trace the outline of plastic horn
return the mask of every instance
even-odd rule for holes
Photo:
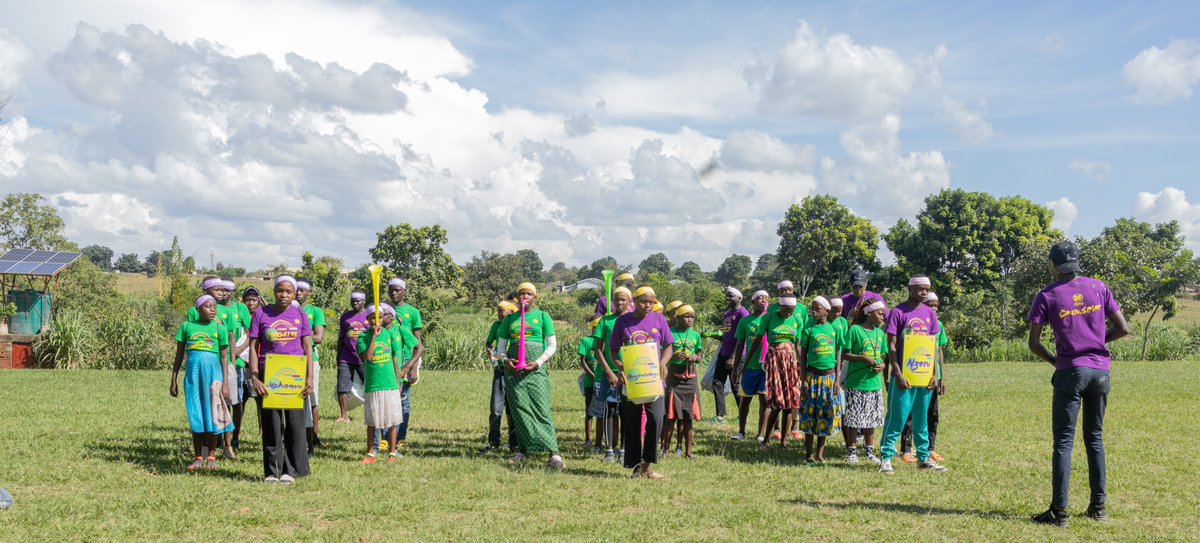
[[[521,370],[525,368],[526,362],[526,351],[525,347],[526,329],[526,304],[524,301],[520,301],[520,324],[517,362],[515,365],[516,370]]]
[[[371,275],[372,288],[375,311],[375,322],[380,323],[380,307],[379,294],[381,275],[383,270],[383,266],[372,264],[368,269]]]
[[[602,270],[602,276],[604,280],[605,290],[605,298],[607,302],[607,308],[606,315],[611,315],[613,312],[613,288],[612,284],[616,272],[612,270]]]

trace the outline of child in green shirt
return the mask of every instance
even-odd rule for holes
[[[884,424],[886,416],[882,391],[883,385],[882,375],[887,348],[887,338],[882,327],[886,317],[887,307],[882,300],[863,299],[853,313],[853,325],[849,328],[842,357],[842,368],[846,401],[843,421],[845,442],[848,450],[848,464],[858,464],[857,447],[858,434],[862,433],[868,460],[877,465],[881,462],[873,451],[874,429]]]
[[[838,362],[838,352],[844,339],[836,327],[828,322],[827,318],[832,307],[829,301],[822,296],[816,296],[809,307],[810,324],[800,335],[800,364],[802,376],[800,384],[803,398],[800,408],[799,428],[805,435],[805,445],[806,463],[823,463],[825,459],[823,453],[827,437],[840,431],[842,408],[838,393],[840,388],[837,370]],[[814,437],[817,446],[814,452]]]
[[[694,442],[693,421],[701,418],[699,403],[699,379],[697,373],[697,364],[701,361],[702,339],[700,334],[692,328],[695,320],[695,312],[693,306],[682,304],[675,310],[674,317],[675,327],[671,328],[671,333],[674,339],[672,359],[667,367],[665,420],[661,437],[663,458],[668,455],[673,430],[677,429],[684,442],[683,452],[686,458],[691,459]]]

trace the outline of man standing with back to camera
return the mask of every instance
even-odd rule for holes
[[[1052,416],[1053,437],[1052,500],[1048,510],[1032,518],[1033,522],[1066,528],[1068,524],[1067,512],[1071,458],[1076,424],[1081,406],[1083,413],[1083,439],[1087,452],[1091,498],[1085,516],[1098,521],[1106,521],[1105,456],[1102,433],[1104,415],[1110,386],[1109,373],[1111,359],[1107,344],[1129,334],[1129,327],[1106,283],[1082,275],[1079,263],[1079,249],[1075,243],[1065,240],[1052,247],[1048,256],[1057,280],[1034,297],[1027,319],[1030,325],[1028,344],[1033,354],[1056,367],[1051,382],[1053,389]],[[1056,353],[1052,356],[1041,343],[1042,328],[1048,324],[1052,328]],[[1113,325],[1106,331],[1106,320]]]

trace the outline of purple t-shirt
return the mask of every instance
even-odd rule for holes
[[[737,328],[741,319],[749,315],[749,311],[743,307],[739,306],[735,310],[727,311],[724,315],[722,321],[722,331],[723,333],[718,354],[719,357],[727,357],[732,356],[737,343],[736,334]]]
[[[917,335],[937,335],[940,331],[937,316],[932,309],[920,302],[913,306],[906,300],[890,310],[885,321],[885,333],[896,336],[896,347],[895,352],[898,359],[903,356],[904,335],[908,334]]]
[[[609,340],[609,349],[619,351],[622,346],[630,344],[642,344],[652,341],[658,344],[660,350],[664,349],[674,343],[674,338],[663,315],[656,313],[650,313],[640,319],[635,313],[628,313],[618,317],[614,323]]]
[[[1056,357],[1054,366],[1057,370],[1083,367],[1108,371],[1111,363],[1110,352],[1105,342],[1107,315],[1118,313],[1120,309],[1108,286],[1102,281],[1085,277],[1078,277],[1071,280],[1057,282],[1040,291],[1034,298],[1026,320],[1034,324],[1049,325],[1054,334]]]
[[[855,296],[852,292],[842,295],[841,297],[843,304],[842,316],[849,319],[854,309],[862,299],[882,301],[881,296],[870,291],[865,291],[861,297]]]
[[[261,347],[260,354],[264,357],[269,354],[298,355],[304,355],[301,338],[313,335],[307,316],[300,307],[290,306],[279,312],[274,306],[266,306],[258,309],[252,315],[249,337],[253,339],[259,339]]]
[[[368,328],[367,321],[367,313],[363,311],[356,312],[352,311],[346,311],[339,317],[339,340],[341,347],[338,354],[338,363],[353,367],[359,367],[362,363],[357,348],[359,335]]]

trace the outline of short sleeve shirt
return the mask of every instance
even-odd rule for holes
[[[400,321],[412,331],[417,331],[422,330],[423,326],[421,314],[419,310],[410,304],[406,303],[398,307],[395,307],[396,315],[396,319]]]
[[[362,364],[357,350],[358,340],[361,335],[368,327],[366,320],[367,316],[365,311],[356,312],[352,311],[346,311],[339,317],[339,328],[338,332],[341,337],[341,349],[338,355],[338,364],[345,364],[351,367],[357,367]]]
[[[830,323],[814,324],[801,331],[800,346],[807,354],[806,363],[809,368],[820,371],[828,371],[836,365],[836,354],[838,349],[843,341],[836,326]]]
[[[736,336],[738,325],[743,318],[747,317],[750,314],[746,308],[739,306],[734,310],[725,312],[722,319],[721,330],[722,332],[721,341],[718,353],[719,357],[727,357],[732,356],[738,340]]]
[[[747,370],[762,370],[762,361],[761,344],[753,340],[759,335],[756,332],[762,319],[762,315],[757,316],[748,316],[742,319],[739,323],[736,335],[737,340],[744,342],[746,366]]]
[[[614,321],[611,334],[608,340],[609,351],[618,352],[622,346],[655,342],[659,347],[660,351],[674,343],[674,338],[663,315],[656,313],[650,313],[643,317],[638,317],[636,313],[629,313],[620,316]]]
[[[312,330],[307,317],[303,311],[296,307],[290,305],[281,311],[272,306],[266,306],[258,309],[252,314],[251,327],[249,333],[251,339],[259,339],[261,346],[261,354],[304,355],[301,339],[312,335]]]
[[[402,349],[398,339],[392,331],[384,328],[375,339],[371,352],[367,352],[368,348],[372,347],[371,342],[373,331],[368,329],[357,338],[356,350],[364,363],[364,385],[366,393],[388,390],[398,390],[398,384],[396,379],[395,360]]]
[[[909,335],[918,335],[922,336],[937,335],[940,331],[936,314],[926,305],[919,303],[912,307],[907,301],[891,309],[885,321],[885,333],[896,336],[896,350],[897,356],[903,356],[904,350],[904,336]]]
[[[878,327],[868,330],[859,325],[854,325],[847,331],[846,352],[871,358],[877,364],[881,363],[887,351],[886,335],[882,329]],[[882,390],[882,374],[874,371],[870,364],[862,362],[848,361],[846,367],[846,373],[845,384],[847,388],[863,391],[877,391]]]
[[[1109,371],[1111,356],[1105,340],[1107,316],[1119,312],[1120,308],[1108,286],[1104,282],[1086,277],[1077,277],[1070,280],[1056,282],[1039,292],[1034,298],[1026,320],[1033,324],[1048,325],[1053,331],[1056,351],[1055,368],[1060,370],[1081,367]]]
[[[208,323],[190,322],[185,322],[180,325],[176,335],[176,341],[184,344],[185,350],[218,353],[222,347],[228,347],[228,332],[223,325],[214,320]]]

